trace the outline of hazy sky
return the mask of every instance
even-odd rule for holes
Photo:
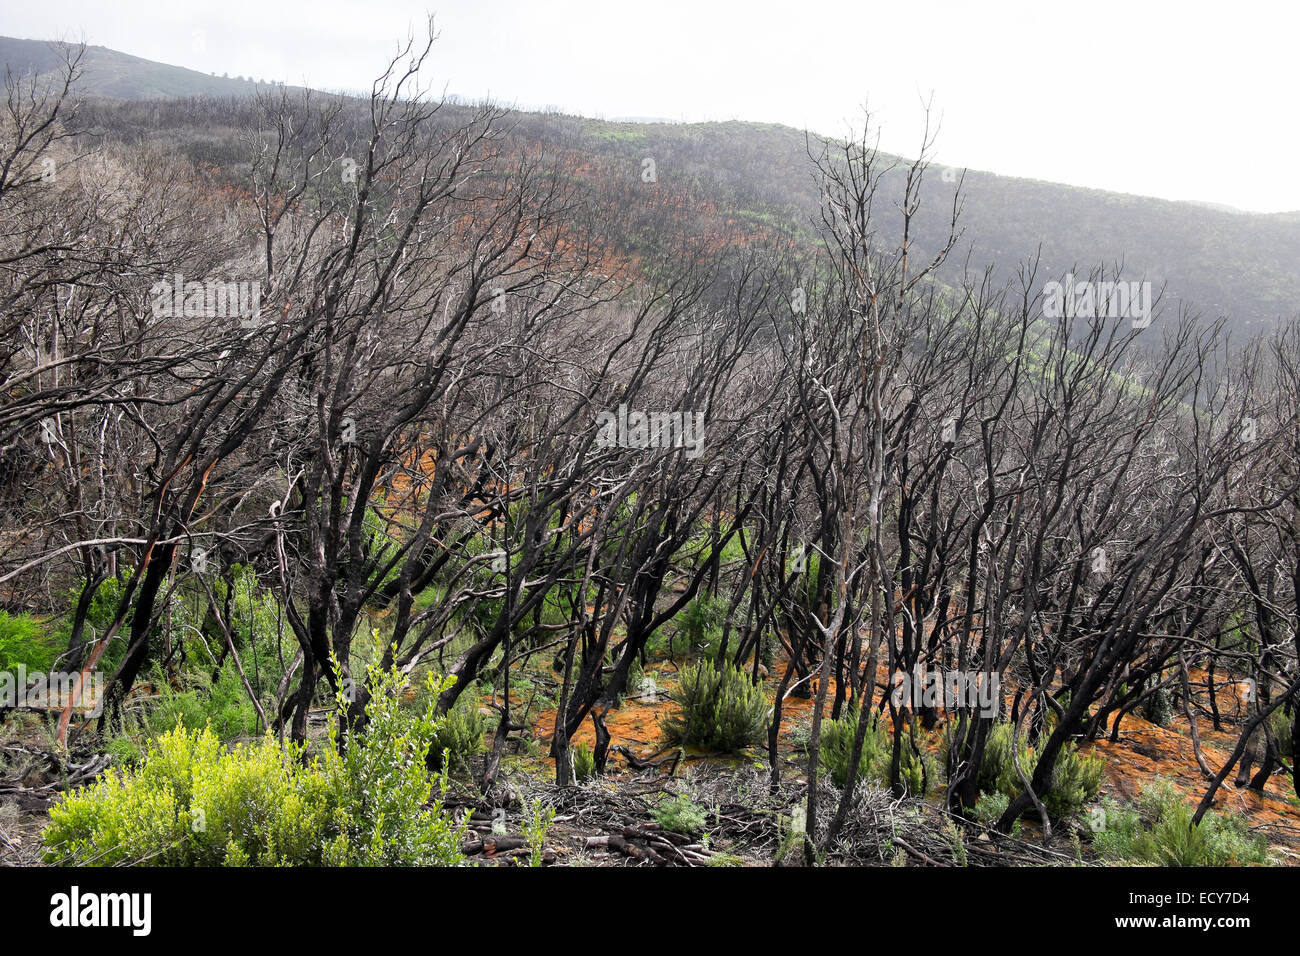
[[[1090,2],[919,0],[880,2],[664,0],[453,0],[414,4],[399,0],[110,0],[5,1],[0,33],[30,38],[78,39],[192,69],[330,88],[364,89],[411,27],[422,31],[426,10],[434,13],[441,36],[429,79],[437,89],[476,99],[486,96],[525,108],[551,106],[591,116],[767,120],[825,133],[843,133],[869,103],[886,150],[913,156],[919,142],[923,100],[932,98],[940,129],[935,156],[940,163],[1147,195],[1218,202],[1257,211],[1300,210],[1297,53],[1300,5],[1289,2]]]

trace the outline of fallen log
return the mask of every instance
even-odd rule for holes
[[[487,837],[480,839],[471,839],[461,844],[461,853],[466,856],[472,856],[481,853],[492,855],[529,846],[528,841],[522,836],[503,835],[494,837]]]
[[[623,745],[612,747],[610,753],[616,752],[622,755],[632,769],[638,771],[657,768],[662,764],[672,762],[668,774],[672,776],[682,756],[681,748],[672,748],[673,752],[663,756],[663,750],[649,758],[639,758]]]

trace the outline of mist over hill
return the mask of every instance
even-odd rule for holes
[[[977,271],[993,264],[998,280],[1013,278],[1023,263],[1037,259],[1036,286],[1071,271],[1081,275],[1093,267],[1120,268],[1125,279],[1146,279],[1165,291],[1163,305],[1168,313],[1185,306],[1211,318],[1226,315],[1233,330],[1244,335],[1292,314],[1300,297],[1300,213],[1254,214],[1205,203],[1172,201],[932,165],[927,172],[916,237],[923,252],[932,250],[947,237],[954,190],[961,184],[961,241],[938,277],[951,280],[967,267]],[[625,164],[635,172],[646,157],[655,159],[660,183],[689,182],[737,226],[752,224],[810,238],[809,219],[816,211],[817,201],[804,132],[781,125],[739,121],[698,123],[606,121],[548,113],[520,113],[515,115],[514,135],[537,147],[573,149],[605,164]],[[86,47],[78,92],[84,96],[128,101],[177,100],[195,97],[244,98],[272,88],[271,84],[213,76],[99,47]],[[142,137],[181,134],[191,155],[223,154],[232,130],[221,130],[215,117],[184,119],[174,111],[155,114],[137,132]],[[0,37],[0,57],[11,72],[55,76],[63,56],[57,44]],[[908,162],[897,157],[900,177]]]
[[[249,96],[258,89],[277,85],[259,78],[216,76],[182,67],[152,61],[100,46],[87,45],[80,64],[83,70],[78,89],[82,95],[131,100],[196,96]],[[33,74],[53,79],[59,75],[69,44],[5,37],[0,37],[0,59],[7,70],[17,75]]]

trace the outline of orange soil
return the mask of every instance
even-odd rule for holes
[[[1085,746],[1106,756],[1102,793],[1126,803],[1158,777],[1165,778],[1194,806],[1209,786],[1197,767],[1187,722],[1179,713],[1168,727],[1159,727],[1133,714],[1125,718],[1117,743],[1103,739]],[[1286,861],[1300,865],[1300,806],[1295,802],[1290,775],[1273,774],[1261,795],[1232,785],[1235,770],[1218,790],[1214,805],[1215,811],[1246,815],[1251,826],[1260,830]],[[631,698],[605,716],[613,745],[621,745],[641,756],[653,755],[665,746],[658,722],[673,709],[668,694],[676,684],[675,676],[655,675],[659,693],[655,703]],[[1236,704],[1230,684],[1219,690],[1225,731],[1214,731],[1208,718],[1197,718],[1204,756],[1216,773],[1227,760],[1237,740],[1231,722]],[[783,703],[781,735],[787,742],[792,728],[810,719],[815,699],[788,696]],[[538,715],[532,733],[544,750],[549,747],[556,714],[553,708]],[[591,719],[585,720],[573,739],[594,747],[595,735]],[[827,702],[834,700],[835,684],[828,686]],[[775,678],[768,680],[769,695],[775,692]],[[883,665],[879,680],[887,682]],[[1193,673],[1193,682],[1204,677]]]

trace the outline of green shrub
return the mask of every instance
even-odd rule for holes
[[[15,671],[21,665],[29,672],[49,672],[55,663],[57,652],[52,641],[47,637],[41,625],[27,614],[12,615],[0,610],[0,671]]]
[[[1093,832],[1093,845],[1097,855],[1103,859],[1115,862],[1137,862],[1134,844],[1143,828],[1142,819],[1136,810],[1122,806],[1108,798],[1090,812],[1090,825]]]
[[[123,735],[115,737],[108,742],[105,748],[105,753],[111,757],[115,766],[122,767],[132,767],[140,763],[143,759],[145,754],[130,736]]]
[[[1012,750],[1013,729],[1010,723],[996,722],[990,727],[978,776],[978,789],[985,793],[1001,793],[1013,798],[1024,789],[1015,767]],[[1018,747],[1020,766],[1027,775],[1032,774],[1034,766],[1031,752],[1024,735],[1020,735]]]
[[[667,659],[671,657],[670,648],[673,644],[675,633],[673,629],[661,627],[651,634],[645,645],[645,653],[647,660]],[[634,685],[629,682],[628,686],[630,692]],[[562,670],[562,666],[556,666],[557,672]],[[562,662],[562,655],[556,659]]]
[[[1152,723],[1162,727],[1167,726],[1173,716],[1172,696],[1168,688],[1160,688],[1140,704],[1138,709],[1140,716]]]
[[[1207,839],[1207,848],[1204,865],[1211,866],[1244,865],[1264,865],[1268,863],[1267,843],[1264,836],[1252,833],[1245,819],[1231,814],[1216,814],[1211,817],[1207,815],[1196,829],[1204,831]]]
[[[720,635],[728,604],[720,598],[697,597],[689,602],[677,616],[678,633],[685,637],[688,643],[686,650],[687,655],[699,649],[705,648]]]
[[[105,865],[402,865],[459,863],[460,832],[437,800],[429,804],[434,784],[423,761],[439,723],[431,708],[413,717],[401,713],[398,697],[402,676],[372,668],[368,675],[375,692],[367,708],[368,728],[339,753],[336,727],[331,727],[330,748],[309,760],[296,745],[281,746],[271,736],[226,751],[212,729],[188,730],[180,725],[152,742],[140,768],[124,772],[109,770],[97,783],[65,795],[50,811],[51,821],[43,834],[47,861]]]
[[[543,864],[545,840],[554,820],[556,812],[554,807],[545,806],[539,801],[534,801],[529,804],[528,812],[522,823],[522,829],[529,848],[529,865],[533,868],[539,867]]]
[[[1193,811],[1166,780],[1145,788],[1137,802],[1137,809],[1125,808],[1108,801],[1098,812],[1094,826],[1094,847],[1099,856],[1108,861],[1165,866],[1218,866],[1268,863],[1267,846],[1263,837],[1251,834],[1245,820],[1233,814],[1207,813],[1198,826],[1192,826]]]
[[[1279,752],[1282,757],[1287,760],[1293,760],[1295,755],[1292,733],[1292,717],[1286,713],[1284,707],[1280,707],[1269,716],[1270,728]]]
[[[1011,799],[1005,794],[1001,793],[979,794],[975,805],[974,812],[975,819],[992,830],[1008,808]],[[1012,825],[1010,835],[1017,838],[1021,835],[1022,827],[1020,820],[1016,820]]]
[[[843,710],[839,719],[824,720],[821,729],[820,762],[836,787],[842,789],[847,783],[851,752],[858,724],[859,714],[857,707],[852,705]],[[889,747],[887,732],[883,722],[876,719],[866,733],[857,774],[859,779],[871,777],[878,779],[888,775]]]
[[[1199,826],[1192,826],[1193,812],[1180,800],[1166,808],[1150,831],[1140,832],[1133,848],[1138,859],[1158,865],[1183,867],[1205,865],[1210,862],[1211,848],[1207,831]]]
[[[929,757],[916,748],[909,733],[904,732],[900,739],[902,750],[900,761],[900,780],[910,795],[919,796],[925,794],[927,782],[933,778]]]
[[[975,819],[989,827],[994,825],[1005,812],[1011,800],[1006,794],[999,792],[992,793],[981,793],[977,798],[974,810]]]
[[[441,721],[434,735],[434,741],[428,760],[430,769],[437,771],[443,769],[443,753],[449,752],[451,771],[459,772],[468,769],[471,759],[483,750],[483,736],[487,729],[487,718],[479,713],[477,697],[471,688],[459,696],[455,704]]]
[[[440,797],[430,804],[435,779],[427,771],[425,759],[444,721],[436,715],[436,696],[452,685],[450,678],[443,682],[428,673],[425,684],[430,699],[422,711],[412,714],[401,709],[400,694],[407,680],[396,667],[386,673],[375,662],[367,669],[367,683],[373,694],[367,705],[365,733],[353,737],[340,755],[337,724],[331,723],[329,748],[321,755],[322,769],[335,794],[335,817],[339,833],[325,854],[325,862],[332,865],[413,865],[459,863],[462,831],[441,808],[448,782],[445,773],[440,777]],[[341,688],[335,700],[341,710],[347,703]]]
[[[184,690],[175,690],[165,683],[162,675],[155,675],[155,681],[162,686],[161,697],[145,719],[145,727],[154,737],[179,725],[192,732],[209,726],[222,742],[257,734],[259,728],[256,711],[232,663],[222,668],[215,683],[202,671],[186,672]]]
[[[949,844],[954,863],[962,868],[968,865],[968,856],[961,829],[949,818],[944,824],[944,836]]]
[[[679,705],[679,712],[663,719],[662,729],[670,742],[731,753],[765,742],[770,708],[762,687],[753,683],[744,672],[729,663],[718,667],[709,661],[688,667],[683,673],[678,691],[674,696]]]
[[[653,812],[654,819],[665,829],[689,836],[694,836],[703,832],[707,822],[707,812],[692,800],[688,795],[680,793],[662,802]]]
[[[1073,815],[1094,799],[1099,791],[1105,761],[1100,754],[1080,754],[1075,744],[1066,742],[1059,752],[1049,780],[1047,793],[1039,795],[1050,816],[1059,819]],[[991,726],[978,777],[978,789],[984,793],[999,793],[1012,799],[1025,790],[1012,758],[1012,725],[1000,722]],[[1033,775],[1038,758],[1022,734],[1018,744],[1020,765],[1026,775]]]
[[[580,741],[574,748],[574,769],[577,782],[584,782],[594,777],[596,773],[594,755],[590,748],[585,741]]]
[[[1075,744],[1065,743],[1059,753],[1051,774],[1048,791],[1043,797],[1043,802],[1050,816],[1057,819],[1067,818],[1078,812],[1088,803],[1095,799],[1098,793],[1105,762],[1100,754],[1080,754]]]
[[[88,608],[81,638],[88,645],[92,645],[106,634],[115,619],[123,588],[121,581],[114,577],[109,577],[99,583]],[[98,666],[99,671],[109,674],[116,670],[124,658],[128,642],[123,632],[129,633],[133,612],[133,607],[128,613],[117,639],[102,653]],[[67,592],[68,612],[58,624],[53,633],[55,645],[61,649],[67,648],[71,640],[74,614],[84,586],[84,581]]]
[[[285,625],[285,614],[273,593],[262,588],[252,567],[236,565],[232,570],[234,593],[230,602],[228,625],[231,629],[245,674],[261,700],[272,699],[283,676],[285,662],[282,652],[281,632]],[[227,584],[219,582],[218,597],[223,601],[227,593]],[[215,637],[219,643],[222,637],[218,633]]]
[[[843,711],[840,719],[824,721],[822,727],[820,760],[836,788],[843,788],[847,782],[848,768],[857,725],[857,709],[851,706]],[[876,719],[865,736],[857,775],[859,779],[869,778],[882,782],[888,782],[892,758],[892,734],[886,722]],[[900,759],[900,780],[909,794],[918,795],[924,792],[925,786],[931,775],[928,758],[917,750],[906,728],[900,739],[903,750]]]
[[[733,854],[725,853],[714,853],[707,858],[706,862],[706,866],[715,867],[740,867],[745,865],[745,860],[741,857]]]

